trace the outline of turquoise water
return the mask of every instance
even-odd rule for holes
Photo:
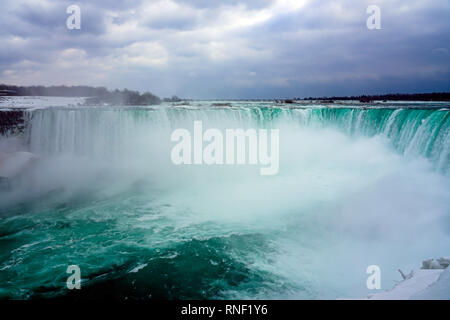
[[[170,299],[271,298],[305,299],[362,297],[367,294],[365,269],[372,264],[380,265],[383,273],[382,289],[390,289],[399,278],[396,269],[418,268],[424,258],[447,255],[450,249],[450,154],[450,112],[446,104],[402,104],[370,108],[358,106],[276,105],[266,102],[232,102],[231,107],[211,107],[211,102],[194,102],[187,106],[163,106],[143,108],[53,108],[28,111],[26,129],[23,138],[28,149],[39,156],[38,164],[0,193],[0,297],[17,299],[67,297],[130,299],[166,298]],[[174,166],[170,160],[170,133],[177,128],[192,128],[194,120],[202,120],[205,128],[276,128],[280,130],[280,170],[277,176],[260,176],[258,166]],[[80,265],[82,280],[82,290],[70,291],[66,288],[67,265]]]

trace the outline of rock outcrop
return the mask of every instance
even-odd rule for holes
[[[15,134],[23,132],[25,124],[22,110],[0,110],[0,135],[6,136]]]

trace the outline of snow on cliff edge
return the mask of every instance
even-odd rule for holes
[[[383,292],[371,295],[370,295],[365,299],[374,300],[407,300],[411,299],[428,300],[450,300],[450,269],[447,264],[442,265],[436,264],[436,260],[431,259],[423,262],[423,266],[422,269],[416,270],[403,281],[397,284],[393,289]],[[437,259],[443,261],[448,261],[450,260],[447,256],[446,258]]]

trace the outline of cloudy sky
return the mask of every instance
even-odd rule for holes
[[[150,91],[162,97],[174,94],[188,98],[261,98],[345,95],[368,93],[450,91],[450,0],[342,0],[338,1],[318,0],[221,0],[126,0],[122,1],[8,0],[2,0],[0,15],[0,83],[23,85],[81,84]],[[66,26],[67,6],[77,4],[81,10],[81,30],[69,30]],[[369,15],[365,11],[370,4],[381,8],[381,30],[369,30],[365,24]]]

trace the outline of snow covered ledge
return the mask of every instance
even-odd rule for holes
[[[393,289],[383,292],[371,295],[370,295],[365,299],[372,300],[408,300],[412,299],[429,300],[450,300],[450,268],[448,268],[450,261],[450,256],[437,259],[429,259],[424,261],[421,269],[412,271],[410,274],[406,275],[399,270],[404,280],[397,284]]]

